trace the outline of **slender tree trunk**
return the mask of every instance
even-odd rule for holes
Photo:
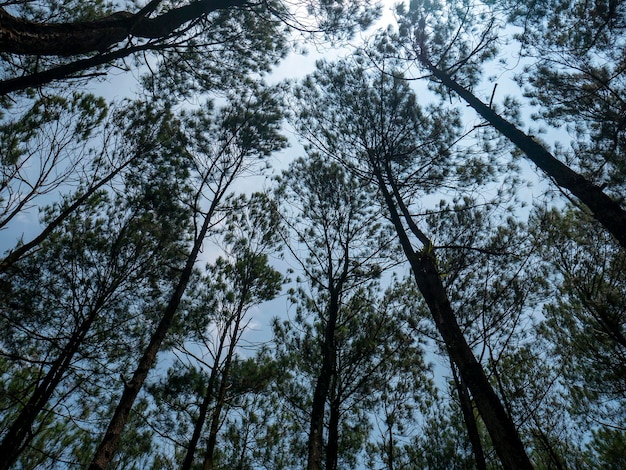
[[[536,427],[531,433],[537,438],[548,454],[550,460],[554,465],[555,470],[566,470],[567,466],[565,462],[562,462],[560,457],[554,448],[548,437],[542,429],[541,427],[541,423],[538,423],[538,419],[533,412],[532,418]]]
[[[41,233],[31,241],[20,246],[7,255],[0,263],[0,273],[4,272],[12,266],[16,262],[25,256],[31,250],[36,247],[41,243],[76,210],[92,196],[103,186],[113,179],[124,168],[130,164],[132,159],[126,162],[91,187],[73,203],[65,209],[52,221],[51,221]]]
[[[489,382],[481,365],[476,359],[465,338],[450,304],[438,271],[434,255],[430,250],[432,244],[422,233],[420,239],[426,239],[425,249],[420,253],[416,253],[406,232],[392,196],[388,190],[379,167],[374,164],[374,172],[380,190],[390,213],[391,220],[394,225],[404,252],[411,266],[416,283],[433,317],[437,329],[445,343],[451,359],[458,367],[461,377],[474,397],[478,410],[487,428],[499,458],[506,469],[533,469],[511,417],[507,415],[502,403]],[[405,217],[410,218],[409,214],[405,212]]]
[[[217,378],[218,365],[221,359],[222,348],[225,342],[227,331],[226,329],[220,338],[218,350],[216,354],[213,368],[211,370],[207,385],[207,389],[202,403],[199,409],[199,416],[195,423],[192,437],[188,445],[184,460],[180,470],[190,470],[193,463],[195,453],[208,412],[208,408],[213,398],[214,392],[215,382]]]
[[[221,377],[220,385],[216,402],[212,415],[207,447],[204,458],[203,466],[204,470],[213,470],[213,459],[221,418],[221,414],[225,404],[225,399],[227,387],[227,382],[229,378],[231,366],[237,342],[237,338],[243,314],[246,299],[249,289],[249,282],[245,282],[241,294],[241,298],[235,314],[235,320],[227,353],[224,366]]]
[[[106,470],[118,445],[123,429],[127,421],[134,403],[156,359],[157,354],[166,335],[169,330],[192,273],[198,255],[211,223],[212,216],[216,208],[218,198],[216,197],[204,219],[202,226],[196,238],[191,252],[188,257],[178,283],[156,329],[152,335],[151,339],[142,356],[131,380],[124,385],[124,390],[108,427],[94,455],[89,470]]]
[[[310,429],[308,441],[308,455],[307,470],[321,470],[322,466],[323,452],[323,434],[324,414],[325,406],[330,388],[336,359],[335,342],[335,331],[337,319],[339,311],[339,294],[338,289],[333,289],[330,298],[328,312],[328,318],[324,333],[324,341],[322,347],[323,352],[322,365],[314,391],[311,413]]]
[[[134,53],[150,50],[158,50],[163,46],[147,43],[140,45],[122,48],[109,52],[95,55],[87,58],[74,61],[44,70],[0,81],[0,96],[24,89],[39,87],[54,81],[73,78],[81,78],[81,72],[103,65],[128,56]]]
[[[470,396],[465,384],[459,375],[455,364],[451,362],[451,366],[456,389],[458,394],[461,408],[468,435],[472,448],[476,463],[477,470],[486,470],[486,463],[483,449],[476,421]]]
[[[522,151],[528,158],[540,168],[561,187],[566,189],[587,206],[595,218],[612,234],[622,247],[626,249],[626,212],[620,204],[603,192],[601,188],[571,169],[556,158],[539,143],[499,115],[492,109],[443,71],[430,64],[427,59],[421,57],[420,61],[432,74],[438,80],[445,86],[455,92],[496,129],[505,136]]]
[[[389,437],[387,453],[387,470],[394,470],[395,458],[394,445],[395,445],[394,441],[393,426],[388,424],[388,431]]]
[[[75,331],[47,373],[38,385],[26,404],[14,420],[0,444],[0,453],[3,457],[0,461],[0,470],[8,470],[15,462],[24,449],[35,436],[32,427],[52,396],[56,388],[64,378],[73,358],[84,340],[104,303],[103,296],[94,307],[89,315]]]

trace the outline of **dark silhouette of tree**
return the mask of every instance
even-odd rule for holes
[[[358,312],[347,312],[348,306],[358,287],[366,285],[379,276],[383,267],[384,254],[389,244],[384,226],[377,222],[379,215],[371,206],[368,194],[336,164],[328,164],[313,156],[309,161],[298,159],[281,177],[276,197],[281,201],[288,233],[286,239],[296,239],[289,249],[303,269],[311,290],[310,294],[303,290],[298,291],[306,309],[315,313],[317,323],[315,339],[319,365],[315,366],[313,391],[309,423],[307,469],[320,469],[325,458],[327,468],[337,468],[339,423],[337,403],[333,401],[340,375],[339,364],[340,346],[339,331],[347,320],[346,315],[358,316]],[[327,404],[331,405],[328,444],[324,445],[324,422]],[[305,247],[302,255],[297,245],[301,243]]]
[[[112,458],[134,403],[156,359],[157,354],[171,327],[192,274],[199,253],[210,230],[219,220],[220,206],[237,177],[254,167],[254,163],[284,145],[284,140],[277,132],[281,117],[279,106],[272,91],[254,88],[254,96],[239,96],[214,117],[207,110],[201,111],[188,122],[189,130],[194,133],[189,152],[193,152],[198,181],[198,188],[193,199],[193,209],[197,218],[192,247],[167,304],[130,380],[124,384],[124,390],[109,424],[90,465],[90,469],[106,469]],[[205,200],[210,206],[204,210],[201,203]]]
[[[445,116],[441,110],[431,110],[430,120],[418,106],[414,94],[403,79],[390,74],[380,73],[372,78],[358,64],[353,67],[341,62],[334,64],[321,64],[318,72],[295,91],[301,108],[299,126],[308,142],[330,158],[337,159],[374,184],[394,226],[402,248],[412,269],[414,277],[452,361],[458,368],[460,376],[471,392],[479,412],[488,430],[499,458],[506,468],[532,468],[531,464],[512,418],[507,412],[466,340],[450,301],[438,264],[437,247],[418,225],[408,204],[418,196],[446,183],[447,174],[446,165],[452,165],[451,147],[455,137],[455,121]],[[479,174],[471,176],[481,183]],[[422,247],[415,249],[414,242]]]
[[[498,31],[496,18],[492,17],[476,34],[477,25],[488,13],[480,11],[450,9],[450,14],[444,16],[445,8],[439,2],[412,2],[410,9],[401,6],[398,11],[400,16],[398,34],[391,37],[392,49],[399,47],[403,52],[392,52],[392,55],[404,54],[403,60],[415,63],[429,74],[431,81],[442,85],[444,90],[455,93],[479,114],[488,123],[508,139],[531,161],[536,165],[557,185],[570,193],[587,207],[598,221],[616,238],[622,247],[626,247],[626,212],[619,201],[606,194],[594,181],[575,171],[555,157],[543,144],[524,132],[474,95],[470,88],[478,80],[483,62],[493,57],[497,50]]]
[[[204,425],[208,423],[209,433],[203,460],[204,468],[214,469],[215,454],[218,432],[225,419],[224,415],[229,401],[227,396],[232,385],[231,372],[241,338],[249,322],[247,315],[250,309],[265,301],[271,300],[280,292],[283,276],[268,265],[268,254],[275,249],[280,239],[277,230],[279,226],[278,213],[273,205],[265,195],[256,193],[250,199],[238,198],[229,202],[230,212],[227,216],[224,245],[228,258],[219,257],[212,265],[208,266],[202,282],[205,292],[197,302],[198,318],[185,318],[184,322],[194,324],[193,330],[213,358],[205,392],[181,468],[186,469],[191,468]],[[217,328],[217,343],[212,346],[210,338],[212,328]]]
[[[170,279],[175,274],[164,266],[176,267],[183,242],[179,237],[178,229],[185,226],[186,211],[175,203],[158,200],[159,192],[146,199],[146,189],[127,178],[121,196],[111,199],[103,190],[94,194],[81,206],[64,217],[56,229],[40,245],[36,253],[3,274],[3,282],[9,285],[9,293],[2,303],[3,355],[15,361],[13,367],[23,364],[34,370],[34,376],[20,395],[12,397],[19,409],[8,424],[0,445],[3,457],[0,468],[10,468],[35,438],[48,424],[48,418],[64,406],[64,394],[72,395],[72,388],[88,388],[81,369],[92,370],[93,378],[100,376],[98,361],[108,362],[110,368],[115,369],[123,336],[109,333],[115,329],[128,332],[134,309],[149,308],[156,297],[150,286]],[[169,188],[168,197],[184,190],[169,177],[167,166],[182,163],[152,161],[153,187]],[[51,208],[47,216],[48,220],[57,221],[60,209]]]
[[[54,81],[85,78],[107,74],[112,67],[125,67],[121,60],[128,57],[140,59],[143,54],[153,53],[167,64],[169,76],[190,85],[189,77],[194,76],[204,82],[227,89],[227,84],[220,84],[220,80],[236,83],[235,74],[266,70],[285,53],[287,31],[291,30],[335,36],[350,36],[356,28],[369,25],[377,13],[375,6],[361,0],[346,2],[306,2],[307,16],[298,11],[301,5],[279,0],[263,1],[235,0],[192,0],[176,3],[160,0],[152,0],[133,11],[111,11],[101,5],[85,7],[74,1],[57,3],[41,7],[34,2],[12,2],[0,8],[0,50],[5,67],[0,86],[0,95],[28,88],[40,87]]]

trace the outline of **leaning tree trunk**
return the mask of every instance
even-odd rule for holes
[[[163,0],[153,0],[136,13],[120,11],[108,16],[91,21],[68,23],[39,23],[12,16],[4,8],[0,8],[0,53],[39,56],[63,56],[77,59],[48,69],[0,81],[0,96],[13,92],[47,84],[53,81],[84,75],[83,72],[142,51],[161,49],[168,46],[163,40],[175,34],[182,26],[211,12],[244,5],[248,0],[197,0],[178,8],[171,9],[153,18],[148,17]],[[127,40],[134,37],[146,40],[137,44],[130,44]],[[126,42],[123,47],[116,47]],[[83,57],[88,53],[91,57]]]
[[[8,13],[5,8],[0,8],[0,52],[20,55],[47,56],[74,56],[89,53],[105,51],[123,41],[132,37],[147,39],[164,39],[182,26],[211,12],[245,4],[247,0],[196,0],[182,6],[168,10],[153,18],[148,17],[163,0],[153,0],[136,13],[120,11],[95,20],[66,23],[39,23],[16,17]]]
[[[94,455],[89,470],[107,470],[117,446],[133,405],[156,359],[157,354],[166,335],[169,330],[193,271],[194,266],[205,237],[211,224],[212,217],[217,205],[217,200],[214,200],[203,222],[175,289],[156,329],[152,335],[151,339],[142,356],[131,380],[124,385],[124,390],[106,431]]]
[[[455,364],[451,362],[451,367],[456,388],[464,420],[475,459],[477,470],[486,470],[487,468],[483,449],[477,425],[476,419],[474,415],[472,403],[467,387],[459,375]]]
[[[558,160],[546,148],[499,115],[446,73],[432,65],[426,58],[420,58],[420,62],[446,87],[455,92],[496,129],[506,137],[514,144],[534,163],[540,168],[561,187],[566,189],[588,207],[595,219],[611,233],[623,248],[626,248],[626,212],[620,204],[604,193],[602,189]]]
[[[0,470],[8,470],[16,461],[21,453],[35,436],[32,429],[38,417],[45,407],[56,389],[65,376],[74,357],[78,351],[104,303],[104,298],[101,298],[84,321],[80,325],[73,334],[49,370],[36,388],[26,404],[14,420],[0,443],[0,455],[4,456],[0,460]]]
[[[426,242],[424,250],[420,252],[415,252],[404,227],[395,202],[387,187],[379,166],[374,164],[374,171],[377,183],[390,213],[390,218],[395,228],[403,250],[411,266],[416,283],[434,319],[435,325],[445,344],[451,360],[457,366],[462,379],[470,391],[491,438],[498,457],[506,469],[517,470],[524,470],[533,468],[513,421],[507,414],[499,398],[492,387],[481,365],[476,359],[464,336],[449,301],[437,267],[436,259],[431,250],[432,244],[428,238],[415,227],[420,239]],[[410,220],[410,213],[403,211],[406,218]]]

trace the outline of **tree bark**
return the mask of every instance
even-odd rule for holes
[[[533,469],[513,421],[507,414],[499,398],[491,386],[481,365],[476,359],[463,334],[449,301],[437,267],[436,259],[431,251],[432,245],[429,240],[422,252],[416,253],[406,232],[394,200],[387,187],[379,166],[374,162],[374,175],[390,214],[390,218],[396,230],[403,250],[411,266],[416,283],[434,319],[435,325],[445,344],[451,359],[458,368],[462,379],[467,385],[473,396],[480,414],[490,435],[497,454],[505,469]],[[404,213],[405,218],[410,218],[410,214]],[[422,233],[420,238],[426,238]]]
[[[421,56],[420,61],[432,74],[439,81],[445,86],[456,93],[474,109],[481,116],[514,144],[534,163],[540,168],[561,187],[566,189],[587,206],[595,218],[612,234],[622,247],[626,249],[626,212],[620,204],[604,193],[600,187],[596,185],[561,162],[539,143],[499,115],[446,73],[433,65],[425,58]]]
[[[332,397],[330,404],[330,409],[328,439],[326,453],[326,465],[325,470],[337,470],[338,460],[338,453],[339,449],[338,446],[339,432],[340,410],[340,401],[339,397]]]
[[[147,18],[148,14],[157,7],[160,1],[153,1],[145,8],[134,14],[126,11],[120,11],[96,20],[70,23],[39,23],[12,16],[4,8],[0,8],[0,52],[21,55],[46,56],[74,56],[89,53],[105,51],[126,39],[132,37],[147,39],[162,39],[173,33],[183,25],[214,11],[245,4],[248,0],[197,0],[183,6],[169,10],[154,18]]]

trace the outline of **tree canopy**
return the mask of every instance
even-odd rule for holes
[[[376,23],[381,7],[362,0],[153,0],[105,1],[7,0],[0,7],[0,469],[44,468],[263,469],[621,469],[626,463],[626,203],[624,50],[626,21],[622,1],[413,0],[396,4],[388,24]],[[279,83],[271,74],[276,65],[308,47],[331,52],[323,59]],[[101,96],[113,81],[127,84],[110,102]]]

